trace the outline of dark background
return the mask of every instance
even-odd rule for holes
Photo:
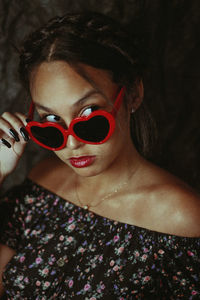
[[[56,15],[61,15],[67,12],[90,10],[101,12],[119,20],[131,30],[139,24],[135,22],[136,17],[140,17],[139,29],[143,31],[146,38],[146,47],[149,53],[148,66],[148,71],[144,78],[145,92],[145,100],[157,123],[160,145],[155,152],[155,161],[160,165],[183,179],[195,188],[200,189],[200,161],[199,157],[200,145],[199,113],[200,109],[200,86],[199,82],[200,76],[200,0],[191,1],[185,0],[125,0],[89,0],[0,0],[0,113],[7,111],[17,111],[26,112],[28,108],[25,94],[18,79],[17,70],[18,58],[13,46],[14,44],[18,45],[29,32],[45,22],[50,18]],[[36,162],[48,153],[30,142],[15,172],[4,182],[4,189],[22,181],[32,166]]]

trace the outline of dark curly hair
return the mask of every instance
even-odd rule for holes
[[[135,96],[135,85],[136,81],[142,79],[145,68],[145,60],[140,47],[139,38],[129,33],[117,22],[107,16],[97,13],[89,12],[83,13],[73,13],[67,14],[61,17],[56,17],[52,19],[44,26],[29,35],[24,42],[20,52],[19,74],[22,82],[29,92],[29,85],[30,75],[34,68],[43,62],[47,62],[59,60],[65,61],[85,78],[90,80],[79,66],[82,63],[97,68],[106,70],[112,74],[113,81],[119,85],[126,86],[127,95]],[[134,143],[139,152],[147,158],[151,157],[154,133],[154,126],[151,117],[143,103],[138,110],[132,115],[131,122],[131,132]]]

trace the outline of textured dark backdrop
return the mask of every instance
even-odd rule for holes
[[[25,96],[17,77],[17,68],[18,60],[12,44],[17,44],[33,29],[42,24],[51,17],[71,11],[91,10],[105,13],[119,20],[131,29],[137,26],[135,22],[135,16],[139,16],[142,21],[140,26],[147,38],[147,47],[149,52],[148,71],[144,81],[145,85],[145,99],[158,125],[160,144],[155,156],[156,161],[162,166],[182,178],[194,187],[200,190],[200,173],[199,169],[200,163],[199,155],[200,145],[199,139],[200,135],[199,123],[200,100],[200,86],[199,82],[200,74],[200,0],[174,0],[169,1],[159,0],[129,0],[125,1],[119,0],[41,0],[0,0],[0,24],[1,28],[0,37],[0,113],[6,110],[26,112]],[[21,182],[34,163],[47,153],[30,142],[17,169],[5,182],[4,189]]]

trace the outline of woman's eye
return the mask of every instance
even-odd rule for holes
[[[99,106],[95,105],[88,107],[81,113],[81,116],[88,116],[93,112],[99,109]]]
[[[49,122],[56,122],[60,121],[60,117],[59,117],[55,115],[49,115],[45,116],[41,119],[46,121]]]

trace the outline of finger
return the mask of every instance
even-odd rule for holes
[[[26,116],[19,112],[16,112],[15,114],[18,119],[21,120],[21,121],[24,125],[25,127],[27,125],[27,121],[25,120],[27,120],[27,116]]]
[[[10,143],[6,140],[3,138],[2,137],[1,142],[2,144],[8,148],[11,148],[12,147]]]
[[[2,130],[0,128],[0,141],[1,145],[5,146],[9,148],[13,147],[13,146],[15,142],[16,141]]]
[[[26,142],[22,142],[16,143],[14,138],[10,137],[10,136],[0,129],[0,151],[2,147],[8,148],[6,149],[10,148],[14,151],[16,155],[21,156],[27,143]]]
[[[22,135],[25,140],[26,141],[30,140],[29,139],[29,136],[27,131],[26,131],[25,127],[27,124],[27,117],[21,113],[20,112],[16,112],[15,114],[17,118],[18,117],[24,125],[25,126],[21,128],[20,131]]]
[[[2,118],[0,118],[0,128],[5,132],[9,134],[9,136],[10,136],[15,139],[16,142],[19,142],[20,140],[18,134],[15,129],[13,129],[11,124],[7,121]]]
[[[20,137],[20,141],[25,142],[26,142],[30,139],[29,138],[27,131],[25,129],[24,124],[20,118],[18,118],[18,116],[14,114],[14,115],[9,112],[4,112],[1,118],[2,120],[2,125],[4,129],[6,127],[9,134],[13,136],[13,133],[16,137],[16,131],[18,135],[23,138],[22,140]],[[13,130],[10,131],[10,129],[14,129]],[[14,130],[14,133],[13,131]]]

